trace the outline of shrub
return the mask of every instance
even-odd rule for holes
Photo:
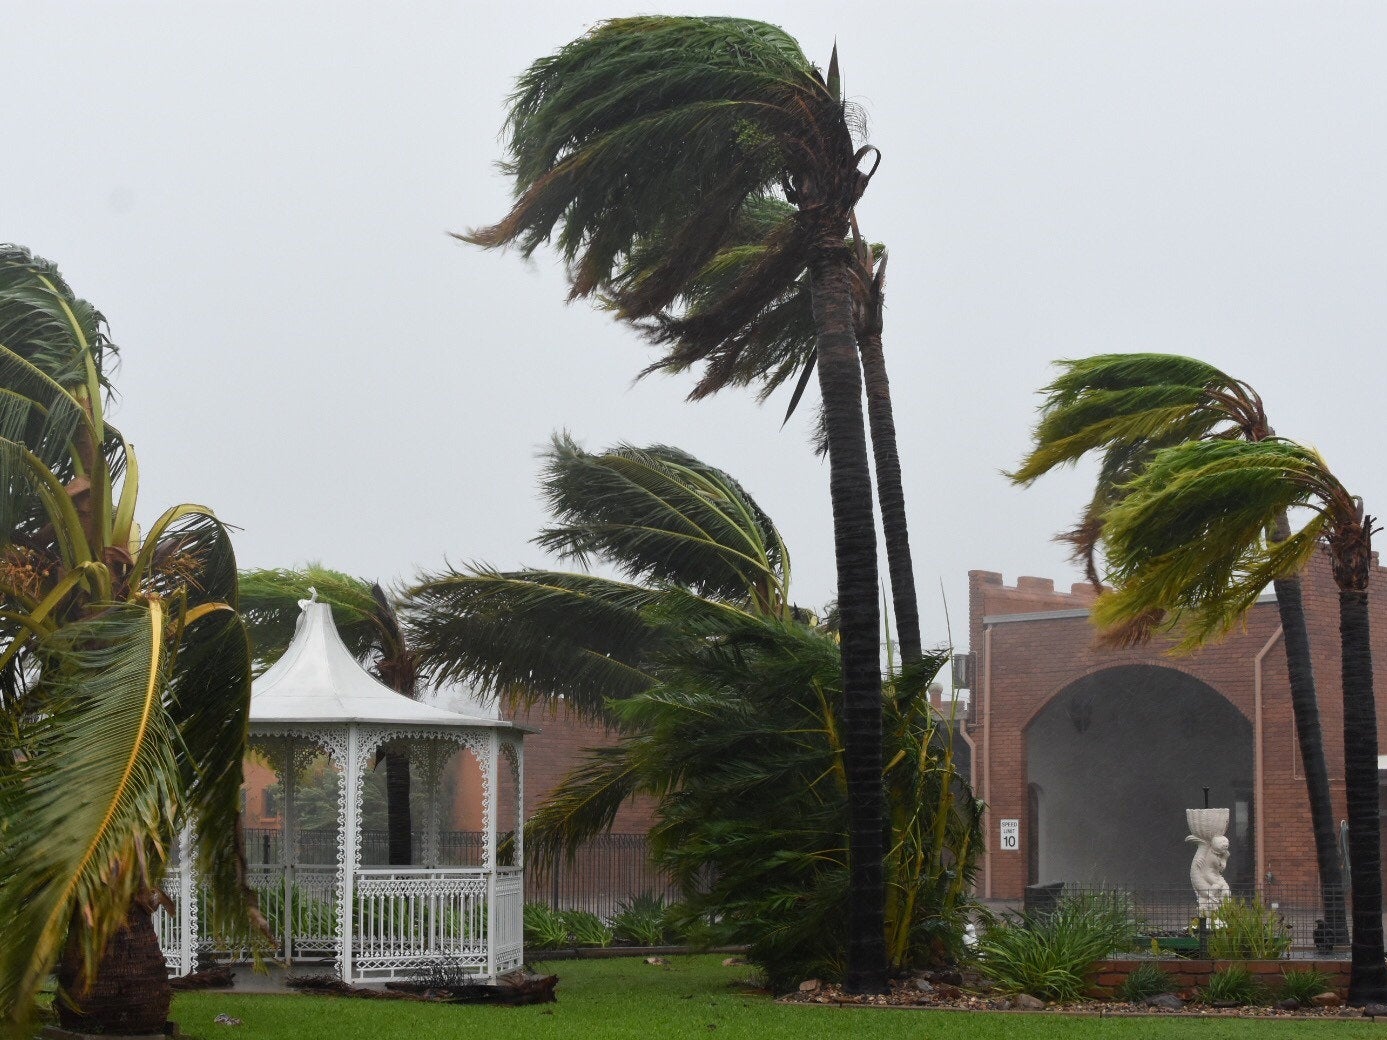
[[[577,946],[587,946],[606,947],[611,945],[614,939],[613,931],[597,915],[587,911],[575,910],[559,911],[559,916]]]
[[[1329,975],[1313,969],[1297,969],[1282,972],[1281,995],[1286,998],[1293,998],[1303,1005],[1309,1006],[1313,998],[1331,988]]]
[[[1216,959],[1278,959],[1286,955],[1291,945],[1291,933],[1278,911],[1265,906],[1258,897],[1249,900],[1229,899],[1220,906],[1209,939],[1209,954]]]
[[[1170,992],[1172,988],[1172,978],[1157,964],[1148,962],[1140,965],[1130,973],[1117,994],[1119,999],[1131,1003],[1138,1003],[1157,994]]]
[[[670,939],[668,923],[668,908],[662,898],[646,893],[619,904],[617,912],[611,921],[611,929],[617,942],[639,946],[660,946]]]
[[[567,946],[569,942],[569,929],[559,913],[543,902],[528,902],[523,909],[524,942],[527,947],[533,949],[553,949]]]
[[[1131,949],[1136,941],[1136,925],[1128,900],[1112,893],[1065,898],[1052,912],[1017,915],[1012,920],[999,922],[982,935],[977,946],[980,970],[1000,991],[1022,993],[1057,1002],[1077,999],[1082,993],[1085,975],[1095,962],[1117,950]]]
[[[1263,998],[1265,993],[1259,981],[1245,968],[1240,965],[1231,965],[1223,970],[1213,973],[1204,989],[1203,998],[1209,1002],[1215,1002],[1245,1004],[1254,1003]]]

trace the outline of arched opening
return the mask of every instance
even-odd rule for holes
[[[1035,881],[1179,888],[1187,883],[1192,847],[1186,843],[1185,809],[1204,806],[1204,787],[1209,787],[1209,806],[1230,807],[1232,853],[1225,877],[1236,888],[1251,884],[1254,862],[1251,795],[1253,772],[1252,726],[1246,718],[1212,687],[1175,669],[1138,664],[1106,669],[1071,683],[1035,716],[1026,730],[1027,781],[1035,795],[1028,824],[1035,847]]]

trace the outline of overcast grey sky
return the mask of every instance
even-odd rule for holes
[[[495,220],[507,207],[509,183],[495,170],[504,100],[520,70],[602,18],[642,11],[744,14],[781,24],[822,62],[837,37],[848,91],[866,108],[883,163],[860,209],[865,232],[891,248],[886,336],[927,641],[944,639],[941,580],[958,639],[966,639],[966,572],[970,567],[1079,580],[1052,537],[1083,504],[1090,474],[1080,470],[1019,492],[998,473],[1022,454],[1051,359],[1109,351],[1164,350],[1199,355],[1260,388],[1277,431],[1315,444],[1371,511],[1387,513],[1382,441],[1387,332],[1387,5],[1327,2],[729,3],[714,11],[658,3],[62,3],[1,2],[7,83],[0,113],[0,236],[57,261],[77,291],[105,311],[123,354],[117,422],[138,447],[145,522],[174,501],[202,501],[236,526],[242,566],[288,565],[309,560],[387,581],[452,562],[543,563],[528,541],[545,517],[535,495],[536,451],[561,427],[595,449],[618,441],[674,443],[736,474],[780,524],[793,551],[797,600],[819,605],[834,594],[827,470],[809,448],[807,409],[782,432],[783,397],[759,409],[748,392],[686,405],[687,378],[630,379],[650,357],[639,340],[584,304],[568,306],[553,258],[480,253],[444,233]]]

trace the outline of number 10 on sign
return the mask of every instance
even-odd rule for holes
[[[1000,848],[1004,851],[1015,851],[1019,849],[1019,819],[1001,819],[1000,824]]]

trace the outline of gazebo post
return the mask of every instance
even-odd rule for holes
[[[359,822],[358,818],[360,774],[359,750],[360,744],[358,725],[349,724],[347,728],[346,757],[343,773],[343,827],[339,842],[339,861],[342,870],[341,901],[339,916],[341,943],[339,965],[342,982],[352,983],[352,953],[355,928],[353,909],[353,887],[357,867]]]
[[[496,873],[498,860],[497,837],[497,817],[499,806],[498,764],[499,752],[499,736],[493,729],[488,734],[485,769],[483,806],[485,815],[484,824],[486,839],[487,932],[486,971],[488,978],[494,980],[496,973],[496,942],[498,918],[496,911]]]
[[[294,923],[297,918],[294,905],[295,868],[297,856],[297,847],[295,808],[296,793],[295,786],[295,758],[294,737],[285,736],[285,763],[282,778],[283,802],[282,810],[281,861],[283,872],[283,943],[285,962],[291,964],[293,959]]]
[[[196,941],[197,937],[195,900],[196,896],[193,857],[194,846],[192,822],[184,823],[179,833],[178,844],[180,869],[179,876],[178,920],[180,948],[180,963],[178,973],[180,977],[192,974],[196,968]]]

